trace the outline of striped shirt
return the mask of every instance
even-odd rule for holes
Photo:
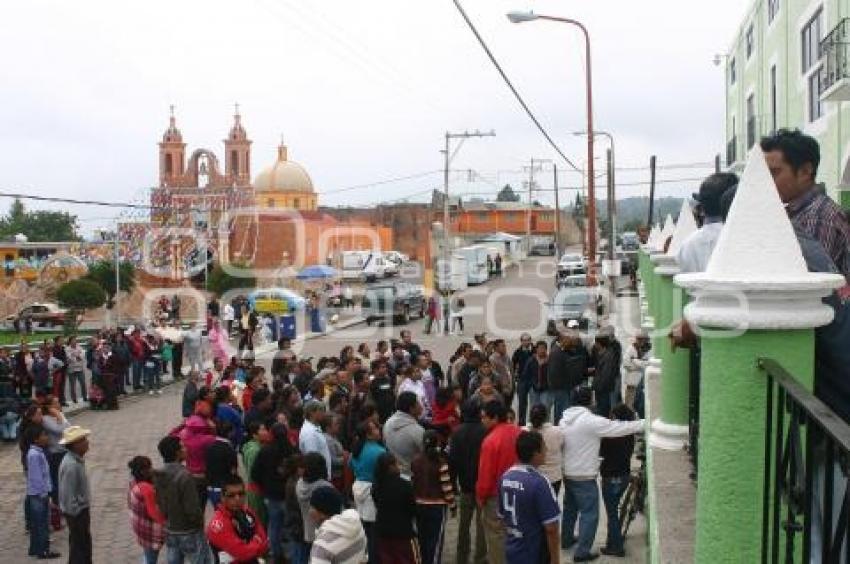
[[[359,564],[365,560],[367,543],[365,534],[361,524],[360,517],[356,510],[349,509],[324,521],[318,530],[310,552],[310,564]]]
[[[795,228],[817,240],[824,248],[841,274],[850,284],[850,222],[842,209],[830,198],[826,195],[822,187],[818,186],[811,189],[804,194],[786,204],[786,209],[790,219]]]

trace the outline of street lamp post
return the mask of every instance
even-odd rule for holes
[[[451,265],[449,204],[449,175],[451,162],[467,138],[495,137],[495,131],[483,132],[476,130],[473,132],[453,133],[446,131],[445,138],[444,158],[444,171],[443,232],[443,264],[438,266],[437,271],[438,275],[437,280],[442,275],[443,288],[437,288],[443,291],[446,298],[443,308],[444,314],[444,330],[447,335],[449,331],[449,314],[448,297],[450,293]],[[450,146],[452,138],[461,140],[452,154]]]
[[[584,35],[586,46],[586,94],[587,116],[587,145],[588,179],[587,208],[587,244],[589,261],[593,264],[596,259],[596,218],[594,168],[593,154],[594,145],[592,101],[592,78],[590,41],[588,32],[584,25],[576,20],[565,18],[534,14],[533,12],[511,12],[506,15],[512,23],[521,23],[538,19],[570,24],[578,27]],[[595,278],[592,270],[588,273],[591,281]]]

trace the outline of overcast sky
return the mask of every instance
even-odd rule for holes
[[[490,196],[505,182],[520,187],[528,159],[557,157],[521,110],[458,13],[451,0],[199,0],[127,2],[30,0],[0,4],[0,49],[4,54],[0,85],[0,190],[53,196],[143,202],[158,179],[157,145],[168,122],[168,106],[173,103],[188,152],[203,146],[223,156],[222,140],[232,124],[233,103],[238,101],[253,148],[253,174],[272,163],[282,134],[292,159],[306,166],[324,205],[370,204],[407,197],[422,202],[426,191],[443,183],[438,173],[400,182],[332,194],[341,188],[441,169],[443,132],[495,128],[497,137],[469,140],[459,152],[451,168],[475,170],[482,179],[469,183],[469,174],[452,174],[452,192]],[[590,30],[593,53],[595,126],[616,136],[618,167],[646,167],[650,154],[658,155],[659,165],[698,163],[694,168],[660,169],[659,180],[696,179],[711,171],[701,167],[723,150],[723,69],[712,64],[713,54],[726,51],[746,9],[747,1],[607,0],[465,0],[464,6],[507,73],[565,153],[581,167],[587,157],[583,141],[569,133],[585,128],[584,47],[577,28],[543,21],[512,25],[503,15],[510,10],[533,8],[537,13],[579,18]],[[109,224],[117,209],[66,206],[79,216],[84,230]],[[688,194],[695,181],[660,184],[661,194]],[[560,160],[562,186],[580,186],[582,177]],[[618,171],[618,184],[647,181],[647,170]],[[648,187],[623,185],[618,195],[644,195]],[[551,167],[543,174],[542,187],[551,188]],[[601,141],[596,155],[605,157]]]

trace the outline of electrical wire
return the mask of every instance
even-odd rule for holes
[[[547,131],[542,125],[531,110],[508,77],[471,20],[468,16],[458,0],[453,0],[457,9],[495,67],[504,81],[526,113],[550,145],[563,159],[573,170],[580,173],[581,169],[571,160],[564,153],[557,145]]]
[[[379,181],[351,186],[342,188],[321,191],[319,195],[327,195],[350,191],[386,184],[423,177],[444,172],[438,169],[404,176],[396,177]]]

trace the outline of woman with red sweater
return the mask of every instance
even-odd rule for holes
[[[144,560],[145,564],[156,564],[159,552],[165,541],[164,517],[157,506],[155,489],[152,482],[153,471],[151,459],[144,456],[135,456],[128,464],[132,477],[128,494],[128,506],[130,514],[130,524],[139,545],[143,548]]]
[[[458,406],[458,398],[462,398],[460,387],[454,386],[450,388],[442,387],[437,390],[435,403],[433,409],[433,416],[431,424],[435,428],[447,439],[453,430],[459,425],[460,421]]]

